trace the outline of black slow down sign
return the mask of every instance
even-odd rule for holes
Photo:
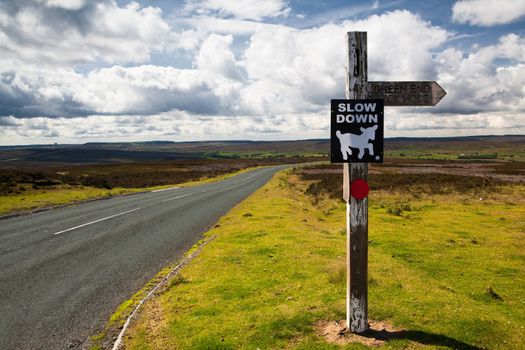
[[[331,163],[379,163],[383,162],[383,150],[384,128],[383,124],[384,110],[383,100],[375,99],[351,100],[341,99],[331,100]]]

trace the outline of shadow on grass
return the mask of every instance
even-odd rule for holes
[[[396,339],[407,340],[420,343],[420,344],[447,347],[458,350],[483,350],[486,348],[481,348],[463,342],[447,336],[439,334],[430,333],[422,331],[408,330],[393,331],[368,329],[367,331],[358,335],[368,338],[374,338],[380,340],[387,341]]]

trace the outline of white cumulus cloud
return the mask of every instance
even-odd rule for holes
[[[116,66],[94,70],[85,76],[70,69],[44,70],[38,69],[0,74],[0,103],[4,99],[9,101],[11,105],[5,104],[0,109],[0,115],[14,115],[24,117],[47,116],[53,117],[101,114],[155,114],[172,110],[182,110],[195,114],[210,115],[224,113],[234,113],[236,108],[234,101],[240,83],[218,74],[210,80],[210,72],[203,70],[181,69],[148,65],[132,67]]]
[[[236,80],[241,79],[241,74],[233,53],[230,47],[233,41],[233,36],[229,35],[225,36],[215,34],[211,34],[203,41],[195,58],[195,64],[197,69],[221,76]]]
[[[410,135],[428,137],[430,132],[432,136],[452,136],[485,135],[492,134],[496,135],[515,134],[521,134],[525,133],[525,124],[521,113],[511,112],[500,113],[496,115],[493,113],[458,114],[436,115],[419,111],[412,113],[400,112],[395,109],[388,109],[388,118],[385,118],[385,136],[390,137],[405,136],[409,131]]]
[[[421,80],[437,78],[436,64],[430,52],[448,39],[449,33],[445,30],[431,25],[408,11],[395,11],[379,16],[372,16],[362,21],[348,21],[338,24],[331,23],[311,29],[300,30],[282,26],[261,27],[252,35],[242,63],[246,69],[250,83],[242,92],[242,104],[247,108],[252,108],[256,113],[265,114],[292,113],[301,110],[307,112],[323,110],[330,98],[344,97],[344,61],[345,57],[344,40],[346,32],[353,30],[368,31],[369,80]]]
[[[261,20],[269,17],[288,16],[291,10],[287,3],[282,0],[245,0],[241,1],[235,0],[191,0],[187,2],[185,7],[187,11],[193,11],[200,15],[215,15],[221,17],[260,21]]]
[[[439,108],[445,111],[451,111],[459,113],[467,113],[489,111],[518,111],[525,112],[525,38],[514,34],[509,34],[501,37],[497,44],[478,48],[468,53],[453,49],[448,49],[437,56],[440,84],[448,89],[448,96],[440,103]]]
[[[459,23],[468,23],[473,25],[486,26],[491,26],[509,23],[525,15],[525,1],[519,0],[460,0],[455,3],[452,9],[453,17],[452,15],[453,20]]]
[[[51,7],[62,8],[68,10],[78,10],[85,6],[86,1],[84,0],[36,0],[39,2],[45,4],[45,6]]]
[[[445,134],[515,132],[525,129],[525,121],[517,117],[525,112],[525,37],[517,34],[502,35],[497,43],[461,49],[448,45],[455,34],[430,23],[413,13],[401,10],[370,16],[365,19],[329,23],[305,29],[258,22],[246,15],[222,12],[223,18],[210,17],[220,10],[203,1],[193,2],[209,8],[196,18],[187,20],[176,32],[165,19],[161,9],[143,6],[133,2],[123,7],[110,0],[87,1],[77,10],[49,6],[50,0],[38,3],[34,0],[26,0],[31,6],[0,7],[0,138],[46,138],[85,139],[130,137],[194,139],[217,138],[292,138],[327,137],[329,99],[344,97],[345,67],[345,34],[349,31],[368,31],[369,80],[437,80],[448,93],[436,108],[387,108],[386,128],[389,136],[428,134],[430,129]],[[165,66],[151,64],[151,56],[158,52],[182,52],[187,60],[184,66],[170,63],[171,56],[166,56]],[[288,8],[285,2],[279,2],[277,13]],[[218,22],[221,30],[212,30]]]
[[[8,12],[0,6],[0,50],[2,54],[0,61],[11,59],[25,64],[52,65],[74,65],[90,62],[121,63],[143,63],[149,61],[153,52],[161,52],[169,46],[174,47],[173,39],[177,39],[171,32],[169,25],[163,20],[161,9],[152,7],[143,7],[134,1],[121,8],[115,1],[92,1],[91,2],[46,0],[46,7],[34,2],[32,6],[14,7]],[[61,11],[67,2],[69,9],[79,9],[68,13]]]

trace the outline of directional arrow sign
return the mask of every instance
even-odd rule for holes
[[[384,106],[434,106],[446,95],[446,91],[435,81],[387,81],[385,82],[368,82],[368,91],[367,98],[372,99],[384,99]]]

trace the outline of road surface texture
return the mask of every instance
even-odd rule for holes
[[[195,243],[201,238],[201,234],[230,209],[268,181],[282,166],[252,170],[222,181],[194,187],[172,189],[90,202],[23,216],[0,220],[0,349],[56,349],[85,348],[89,336],[100,330],[119,304],[130,297],[166,265],[177,260]]]

